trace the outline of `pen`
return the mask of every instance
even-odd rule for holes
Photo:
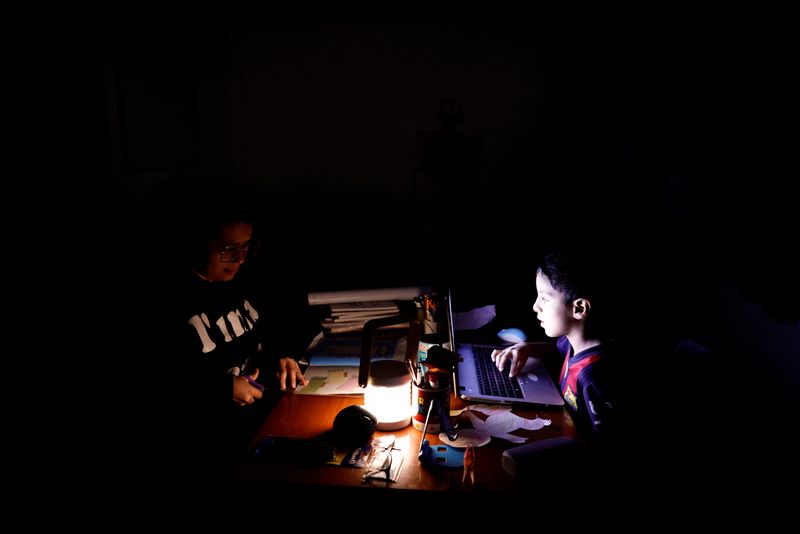
[[[414,369],[413,366],[410,361],[406,361],[409,372],[410,375],[415,385],[419,386],[418,379]]]
[[[242,375],[250,384],[252,386],[262,392],[264,391],[265,387],[261,384],[252,379],[249,375]]]
[[[428,410],[424,425],[420,442],[420,446],[418,452],[418,459],[423,462],[423,449],[426,444],[427,446],[427,441],[425,438],[427,431],[429,420],[433,409],[433,405],[436,400],[432,398],[429,403]]]

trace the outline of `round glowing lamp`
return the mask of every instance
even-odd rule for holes
[[[365,408],[378,418],[377,429],[386,431],[397,430],[405,427],[410,424],[412,412],[411,407],[411,398],[410,377],[406,363],[395,360],[372,362],[364,397]]]
[[[362,334],[362,342],[358,380],[361,387],[365,387],[365,408],[378,418],[377,429],[387,431],[401,429],[410,424],[412,415],[411,396],[411,377],[407,363],[412,355],[416,355],[419,343],[420,323],[417,316],[412,314],[403,314],[383,318],[373,319],[365,323]],[[405,360],[379,360],[371,363],[373,333],[378,328],[408,322],[409,328],[407,339]]]

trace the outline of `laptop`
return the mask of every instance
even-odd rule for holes
[[[548,405],[564,405],[564,400],[559,390],[554,383],[541,359],[529,358],[520,372],[514,378],[509,378],[508,371],[499,371],[491,359],[491,353],[497,346],[456,342],[452,302],[452,291],[448,289],[446,314],[448,327],[449,349],[455,352],[461,357],[457,365],[455,376],[456,393],[464,400],[503,404],[520,403],[530,403]]]

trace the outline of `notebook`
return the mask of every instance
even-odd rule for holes
[[[464,400],[506,404],[515,403],[530,403],[550,405],[564,405],[564,400],[541,359],[529,358],[520,372],[513,378],[508,378],[508,371],[500,372],[491,359],[491,352],[498,346],[456,342],[452,302],[452,291],[448,289],[447,304],[447,318],[449,349],[462,356],[456,367],[455,377],[456,393]]]

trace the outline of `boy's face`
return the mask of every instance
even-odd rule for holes
[[[572,306],[565,303],[564,295],[554,288],[546,276],[539,272],[536,276],[536,283],[537,297],[532,308],[547,336],[552,337],[558,337],[570,334],[577,324],[572,312]]]

